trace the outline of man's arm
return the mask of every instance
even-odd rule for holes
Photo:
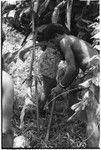
[[[93,48],[92,50],[88,44],[87,46],[87,43],[81,39],[75,38],[74,42],[72,44],[72,49],[74,53],[76,60],[79,66],[79,68],[80,68],[84,71],[88,68],[90,67],[90,61],[89,63],[90,57],[90,51],[93,51]]]
[[[71,48],[71,46],[69,42],[69,41],[64,38],[64,39],[61,40],[60,45],[62,52],[64,53],[65,59],[67,63],[67,68],[64,76],[61,82],[61,85],[65,86],[63,87],[68,87],[73,81],[78,74],[79,68],[78,69],[77,65],[75,61],[75,58]]]

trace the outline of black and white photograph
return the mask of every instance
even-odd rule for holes
[[[1,149],[29,149],[81,149],[100,149],[101,142],[100,137],[100,0],[0,0],[1,18],[1,92]]]

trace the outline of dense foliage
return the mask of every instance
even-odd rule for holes
[[[99,63],[99,55],[95,55],[91,60],[93,63],[92,70],[89,70],[90,73],[86,73],[84,74],[81,72],[78,77],[79,85],[85,89],[83,91],[78,93],[78,103],[72,106],[72,108],[75,112],[73,116],[68,119],[68,113],[66,112],[63,114],[54,115],[50,133],[50,137],[47,143],[45,139],[48,123],[50,116],[48,113],[45,118],[39,118],[39,135],[37,129],[36,99],[35,90],[35,84],[34,75],[37,74],[38,79],[38,94],[43,93],[43,87],[40,81],[41,79],[38,70],[38,65],[40,57],[42,51],[40,47],[36,47],[35,52],[35,60],[33,63],[33,68],[32,73],[33,77],[32,86],[32,98],[31,96],[29,88],[26,81],[30,72],[31,54],[32,45],[33,45],[31,33],[32,31],[31,2],[30,0],[24,0],[20,1],[16,1],[13,5],[6,2],[2,2],[2,26],[4,31],[6,35],[6,40],[5,40],[2,52],[3,58],[4,56],[5,69],[8,73],[12,75],[14,82],[15,93],[14,110],[14,114],[12,119],[12,123],[14,130],[14,147],[25,148],[86,148],[88,140],[93,131],[86,136],[86,129],[87,123],[92,122],[92,120],[96,120],[97,125],[99,126]],[[39,0],[37,10],[34,8],[35,25],[35,29],[40,27],[42,28],[44,24],[48,24],[51,22],[57,22],[61,24],[66,28],[70,29],[71,33],[72,34],[81,38],[85,40],[91,44],[95,49],[99,51],[99,2],[98,0],[96,1],[82,2],[79,0],[72,1],[72,0],[67,1],[57,0]],[[24,57],[26,61],[22,62],[19,58],[19,51],[26,49],[27,47],[28,51]],[[89,121],[85,120],[84,113],[84,109],[88,115]],[[30,101],[30,96],[31,98],[32,101]],[[55,9],[58,8],[58,11]],[[35,4],[34,0],[33,4]]]
[[[44,24],[48,24],[52,22],[57,22],[63,25],[64,26],[69,28],[72,34],[77,36],[91,43],[92,45],[91,32],[94,30],[88,25],[91,25],[93,23],[98,23],[97,17],[99,16],[99,1],[90,1],[90,2],[87,6],[87,2],[85,1],[75,0],[77,1],[69,0],[70,1],[63,0],[65,1],[59,0],[48,0],[42,1],[44,0],[40,0],[36,2],[38,3],[38,7],[35,4],[34,8],[35,26],[36,27],[38,27],[43,25]],[[31,11],[30,4],[31,6],[31,1],[25,0],[21,0],[23,1],[18,1],[14,4],[12,4],[12,5],[5,2],[3,3],[2,12],[4,22],[8,23],[14,29],[24,35],[27,36],[32,32],[32,26]],[[37,7],[37,11],[35,8]],[[58,10],[58,11],[55,10],[59,9]]]

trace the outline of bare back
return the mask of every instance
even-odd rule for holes
[[[64,50],[63,48],[61,49],[65,52],[63,53],[68,53],[65,51],[69,51],[68,54],[72,52],[71,51],[73,52],[75,58],[75,62],[78,64],[79,68],[80,68],[84,71],[88,68],[90,64],[89,63],[90,58],[94,55],[97,54],[98,54],[97,51],[92,48],[91,47],[89,44],[81,39],[78,39],[77,37],[65,35],[65,37],[61,40],[60,44],[61,42],[62,47],[64,47]]]

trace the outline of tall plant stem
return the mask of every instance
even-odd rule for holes
[[[32,53],[30,66],[29,79],[32,77],[32,70],[34,69],[35,79],[35,98],[37,102],[37,123],[38,135],[39,133],[39,114],[38,107],[39,109],[38,102],[38,96],[37,81],[36,70],[33,68],[33,63],[35,60],[35,46],[37,33],[37,29],[35,32],[35,24],[34,19],[35,13],[33,9],[34,8],[33,1],[34,0],[31,0],[31,5],[32,19],[32,26],[33,40],[33,49]],[[32,80],[29,85],[30,89],[32,86]]]

